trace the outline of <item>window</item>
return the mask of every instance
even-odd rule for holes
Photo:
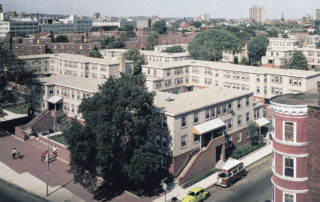
[[[232,120],[233,119],[230,119],[226,121],[227,125],[227,128],[225,129],[231,129],[233,125]]]
[[[284,122],[284,140],[288,142],[294,142],[294,123],[292,122]]]
[[[233,143],[232,138],[231,136],[227,136],[226,141],[226,147],[228,147],[232,146]]]
[[[258,85],[256,88],[256,93],[259,94],[260,94],[260,87]]]
[[[237,102],[237,106],[239,110],[241,107],[241,99],[238,99]]]
[[[198,123],[199,121],[199,114],[200,113],[196,112],[194,114],[194,123]]]
[[[205,114],[206,119],[209,119],[210,117],[210,109],[206,109]]]
[[[286,202],[294,202],[295,201],[294,198],[295,198],[293,194],[285,193],[284,192],[284,197],[283,201]]]
[[[250,104],[250,98],[248,96],[246,99],[246,106],[249,106]]]
[[[217,112],[218,116],[222,114],[222,106],[218,106]]]
[[[285,176],[290,177],[294,177],[294,159],[288,158],[284,158],[285,163],[283,164],[285,165],[284,168],[284,172]]]
[[[229,110],[232,110],[232,103],[231,101],[228,105]]]
[[[200,141],[200,135],[198,135],[194,134],[194,143],[196,143]]]
[[[242,124],[242,115],[239,115],[237,118],[237,124],[240,125]]]
[[[187,145],[187,135],[185,135],[181,137],[181,148],[185,148]]]
[[[249,122],[250,120],[250,112],[247,112],[246,115],[246,122]]]
[[[162,137],[162,146],[163,148],[167,148],[167,138],[166,137]]]
[[[241,132],[237,134],[237,141],[240,142],[241,142],[242,134]]]
[[[227,104],[223,104],[223,112],[224,114],[227,113]]]
[[[160,146],[159,147],[161,146],[161,142],[160,137],[158,134],[156,137],[156,146]]]
[[[187,117],[185,116],[184,115],[181,119],[181,127],[183,128],[187,126]]]
[[[213,107],[211,110],[211,115],[212,119],[214,117],[216,117],[216,107]]]

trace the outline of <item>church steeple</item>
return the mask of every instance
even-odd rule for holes
[[[286,20],[284,18],[283,10],[282,12],[281,21],[282,21]]]

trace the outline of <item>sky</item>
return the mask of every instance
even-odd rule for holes
[[[22,11],[29,13],[34,12],[53,14],[70,14],[92,16],[94,12],[99,12],[103,15],[110,16],[122,16],[126,17],[131,16],[150,16],[157,15],[160,17],[194,17],[204,13],[210,13],[210,18],[229,18],[233,19],[248,18],[249,8],[255,5],[264,6],[266,9],[266,19],[280,19],[283,11],[285,19],[297,19],[307,14],[315,15],[315,8],[320,8],[320,0],[0,0],[3,5],[3,9],[6,10],[21,12]]]

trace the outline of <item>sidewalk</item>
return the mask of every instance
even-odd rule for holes
[[[215,184],[216,184],[217,178],[217,173],[214,173],[214,174],[193,185],[192,186],[185,189],[180,186],[178,186],[166,194],[167,201],[171,201],[171,198],[176,197],[181,200],[184,196],[185,197],[188,191],[191,187],[194,187],[199,186],[205,188],[205,189]],[[244,164],[245,166],[246,167],[252,164],[269,155],[272,153],[272,146],[271,144],[267,144],[267,145],[240,159]],[[155,202],[164,202],[165,200],[164,196],[162,196],[155,200],[153,201]]]

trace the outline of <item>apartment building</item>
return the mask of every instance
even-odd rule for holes
[[[190,61],[186,61],[171,63],[155,63],[144,65],[142,66],[142,70],[147,76],[147,85],[150,90],[159,91],[165,91],[172,92],[173,89],[178,89],[178,92],[184,92],[193,89],[215,86],[226,89],[229,88],[246,91],[254,91],[254,99],[256,102],[267,103],[270,98],[276,95],[287,94],[293,94],[303,92],[316,87],[316,81],[320,79],[320,72],[285,69],[279,69],[263,67],[246,66],[227,63],[214,62],[193,60],[194,61]]]
[[[268,38],[269,42],[268,48],[271,49],[279,49],[283,48],[290,49],[297,48],[302,45],[300,40],[296,38]]]
[[[229,149],[238,147],[249,142],[246,133],[247,124],[251,121],[255,121],[262,118],[262,112],[263,104],[253,104],[253,93],[239,91],[232,89],[221,89],[217,87],[213,87],[180,94],[173,94],[157,91],[154,102],[156,107],[160,109],[161,116],[158,125],[159,127],[168,128],[169,136],[166,134],[159,135],[156,139],[156,145],[160,147],[168,147],[167,142],[167,138],[172,138],[171,145],[173,162],[170,171],[179,178],[179,183],[183,183],[196,176],[213,168],[219,163],[224,162],[228,155]],[[209,158],[200,159],[206,156]],[[205,159],[206,163],[202,162]]]
[[[320,8],[317,8],[316,11],[316,20],[319,21],[320,21]]]
[[[0,37],[4,37],[7,35],[6,34],[10,32],[13,36],[19,36],[30,35],[34,34],[39,33],[39,22],[31,19],[12,19],[14,20],[4,21],[0,21]]]
[[[168,53],[156,51],[152,51],[143,50],[139,51],[144,55],[145,60],[149,63],[169,63],[179,61],[187,60],[191,59],[191,55],[187,52],[175,53]],[[106,59],[119,60],[120,56],[121,58],[127,50],[125,49],[108,49],[104,50],[100,50],[100,52],[103,56]]]
[[[266,52],[266,56],[262,56],[262,65],[263,67],[284,68],[288,63],[290,59],[295,51],[301,51],[306,57],[309,67],[313,69],[317,67],[320,67],[320,49],[312,48],[308,47],[305,47],[301,48],[286,48],[272,49],[268,49]]]
[[[39,78],[39,84],[32,86],[31,93],[32,100],[29,113],[35,116],[45,110],[49,110],[62,111],[66,114],[68,118],[75,118],[81,122],[83,122],[82,117],[78,110],[83,98],[89,97],[98,91],[99,86],[107,81],[104,79],[93,79],[60,75],[55,76]]]
[[[249,10],[249,19],[254,22],[262,24],[265,22],[266,18],[265,8],[264,7],[255,5],[256,6],[251,7]]]
[[[60,53],[61,54],[48,54],[40,55],[24,56],[18,57],[25,61],[28,68],[29,67],[35,69],[37,73],[43,76],[48,75],[63,75],[75,77],[97,79],[106,79],[110,77],[120,77],[120,72],[124,72],[128,73],[132,72],[133,62],[122,60],[118,61],[114,61],[77,55]]]
[[[59,33],[60,34],[64,34],[72,32],[74,29],[74,25],[71,23],[65,23],[56,22],[52,23],[44,23],[40,25],[40,28],[41,32],[48,32],[52,31],[55,34]]]
[[[92,19],[88,17],[84,16],[80,16],[80,17],[75,15],[71,15],[67,18],[63,19],[60,19],[58,20],[64,24],[72,24],[73,26],[73,31],[74,31],[78,33],[89,32],[92,30]]]
[[[273,153],[272,170],[273,174],[271,179],[273,186],[273,201],[277,202],[286,201],[304,202],[305,201],[320,201],[320,195],[319,173],[320,167],[319,146],[320,142],[319,133],[320,129],[319,125],[320,121],[320,81],[318,81],[318,88],[313,89],[296,95],[285,95],[277,96],[271,99],[272,115],[272,131]]]

